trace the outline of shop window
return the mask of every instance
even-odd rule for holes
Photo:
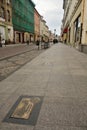
[[[8,29],[8,39],[12,38],[11,37],[11,29]]]
[[[76,20],[74,24],[75,28],[75,42],[80,41],[80,37],[81,25],[81,21],[80,23],[81,19],[80,21],[81,17],[79,16]]]

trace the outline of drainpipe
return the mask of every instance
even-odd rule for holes
[[[82,40],[82,33],[83,29],[84,17],[85,4],[85,0],[82,0],[82,19],[81,26],[80,39],[80,51],[82,52],[83,51]]]
[[[81,37],[80,44],[82,40],[82,33],[83,29],[84,19],[85,13],[84,15],[85,5],[85,0],[82,0],[82,17],[81,30],[81,35],[80,35]]]
[[[83,27],[83,23],[81,23],[81,27],[80,36],[80,43],[81,45],[82,37],[82,33]]]
[[[84,14],[85,4],[85,0],[82,0],[82,24],[84,20]]]

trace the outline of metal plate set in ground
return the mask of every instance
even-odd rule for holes
[[[3,122],[7,122],[21,124],[31,125],[35,125],[38,117],[41,106],[43,101],[43,97],[37,96],[20,96],[9,112],[6,116],[4,120],[3,121]]]

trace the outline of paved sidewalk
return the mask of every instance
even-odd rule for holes
[[[0,83],[0,130],[87,130],[87,55],[80,52],[71,47],[69,47],[63,44],[58,43],[54,45],[43,53],[30,62],[28,63],[23,67],[1,82]],[[33,119],[32,122],[34,121],[36,117],[37,115],[37,120],[36,119],[36,124],[30,123],[32,124],[24,123],[27,121],[23,120],[22,119],[20,123],[18,123],[20,119],[15,119],[15,123],[9,122],[3,122],[3,120],[6,116],[10,110],[15,109],[11,106],[13,106],[20,96],[28,96],[41,98],[42,102],[40,109],[38,107],[34,112],[34,116],[30,115]],[[10,120],[14,120],[12,117]],[[39,114],[38,117],[37,113]],[[39,109],[39,113],[38,112]]]
[[[24,52],[29,51],[33,49],[37,49],[37,46],[35,44],[31,43],[28,45],[26,43],[24,44],[18,44],[6,45],[6,48],[4,45],[1,49],[0,47],[0,59],[6,58],[12,56],[19,54]]]

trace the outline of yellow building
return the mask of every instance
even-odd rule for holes
[[[46,24],[46,22],[41,15],[40,24],[40,35],[41,41],[47,41],[49,38],[49,28]]]
[[[34,30],[35,28],[34,33],[35,33],[34,37],[34,41],[37,41],[39,39],[40,35],[40,17],[41,17],[39,13],[35,8],[34,10],[34,25],[35,23],[34,27],[35,26]]]
[[[12,9],[11,0],[0,0],[0,36],[1,34],[2,43],[5,43],[5,41],[8,41],[8,44],[12,42],[13,42],[13,32],[12,17]]]
[[[63,19],[63,28],[62,32],[63,36],[65,36],[66,43],[69,44],[70,44],[75,47],[79,50],[85,52],[87,52],[87,0],[64,0],[63,3],[64,14]]]

